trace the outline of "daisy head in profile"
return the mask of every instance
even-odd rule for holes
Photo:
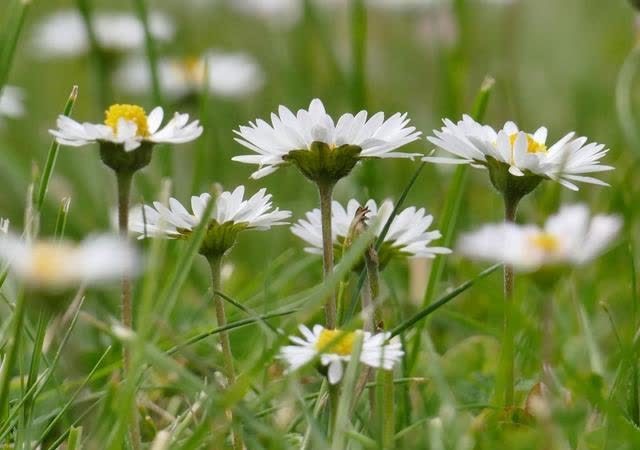
[[[189,115],[177,113],[163,126],[164,110],[160,107],[154,108],[148,115],[141,106],[128,104],[113,104],[105,112],[105,118],[103,123],[80,123],[64,115],[60,115],[57,120],[57,129],[49,130],[59,144],[77,147],[88,145],[94,143],[99,143],[101,157],[104,163],[116,171],[135,171],[147,165],[150,161],[153,145],[162,143],[179,144],[189,142],[199,137],[203,130],[198,120],[189,122]]]
[[[308,178],[316,183],[333,184],[347,175],[359,161],[366,159],[389,158],[413,158],[416,154],[397,152],[393,151],[418,139],[421,133],[410,125],[406,114],[397,113],[386,119],[383,112],[379,112],[371,116],[365,111],[361,111],[355,115],[348,113],[343,115],[335,122],[326,112],[322,101],[314,99],[307,110],[301,109],[294,115],[287,107],[280,106],[277,114],[271,114],[271,125],[260,118],[246,126],[240,126],[235,140],[255,153],[249,155],[235,156],[233,160],[244,163],[258,165],[258,170],[253,173],[252,178],[260,178],[274,172],[282,165],[293,164]]]
[[[291,335],[290,339],[293,345],[284,346],[280,351],[279,358],[287,364],[290,371],[294,371],[314,360],[318,360],[320,365],[326,372],[329,383],[335,385],[341,381],[344,371],[344,365],[350,362],[356,352],[356,348],[360,345],[359,362],[370,367],[391,370],[400,362],[404,354],[399,339],[392,338],[390,332],[382,332],[374,334],[358,330],[354,331],[347,331],[336,329],[328,329],[319,324],[310,329],[300,324],[299,329],[302,337]]]
[[[255,59],[248,53],[215,51],[211,50],[201,56],[165,58],[159,61],[158,67],[160,82],[164,92],[170,97],[177,100],[191,99],[198,95],[205,93],[225,99],[239,99],[250,96],[259,90],[264,84],[264,74],[262,69]],[[134,93],[144,93],[150,91],[152,85],[148,62],[144,57],[132,57],[125,62],[115,75],[116,83],[126,91]]]
[[[274,226],[286,224],[291,212],[273,208],[271,197],[264,188],[249,198],[244,199],[245,189],[242,185],[231,191],[223,192],[215,198],[207,193],[191,197],[191,213],[177,199],[171,198],[167,207],[158,202],[132,210],[129,222],[130,230],[141,238],[152,237],[174,239],[187,238],[204,219],[207,229],[200,253],[209,258],[220,258],[232,248],[239,233],[245,230],[267,230]],[[209,209],[208,205],[212,200],[214,204]],[[205,217],[207,209],[212,211]]]
[[[559,212],[548,219],[543,227],[532,225],[520,225],[512,223],[502,223],[486,225],[476,231],[463,235],[459,240],[457,250],[472,259],[500,262],[511,265],[518,271],[531,272],[546,268],[553,268],[569,266],[581,266],[593,260],[609,247],[618,234],[622,226],[621,218],[613,215],[591,215],[588,208],[581,204],[563,206]]]
[[[450,249],[431,245],[432,241],[441,238],[441,233],[437,230],[429,230],[433,222],[433,216],[426,213],[424,208],[409,207],[399,212],[391,222],[378,253],[380,268],[384,268],[388,262],[395,258],[414,257],[433,258],[437,255],[451,253]],[[372,198],[362,205],[356,199],[351,199],[345,207],[335,200],[332,204],[332,227],[334,251],[338,255],[342,254],[348,245],[353,224],[360,207],[364,206],[366,212],[365,223],[373,228],[376,236],[380,236],[394,209],[393,203],[389,200],[384,201],[379,207]],[[310,253],[322,254],[322,232],[320,210],[314,209],[291,227],[291,231],[308,245],[304,250]]]
[[[3,230],[6,226],[2,224],[3,235],[0,239],[0,259],[8,265],[14,275],[30,288],[49,291],[57,291],[76,286],[86,285],[117,280],[124,276],[133,276],[139,272],[140,264],[137,252],[131,245],[117,236],[101,235],[90,237],[80,243],[47,240],[28,242]]]
[[[550,146],[547,142],[547,128],[541,127],[531,133],[520,130],[514,122],[507,122],[499,131],[479,123],[466,115],[457,124],[445,118],[443,129],[433,131],[434,135],[427,138],[430,142],[451,155],[446,157],[438,156],[428,156],[423,159],[428,162],[448,164],[469,164],[474,167],[489,169],[490,180],[499,192],[517,200],[533,190],[543,179],[551,179],[572,190],[578,190],[577,182],[601,185],[607,184],[591,174],[612,170],[613,167],[600,164],[600,160],[609,152],[604,145],[588,142],[586,137],[577,137],[572,131]]]

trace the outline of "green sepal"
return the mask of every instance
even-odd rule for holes
[[[509,165],[503,162],[497,160],[487,155],[486,160],[486,165],[489,171],[490,179],[494,187],[504,196],[507,201],[517,203],[525,196],[534,190],[545,178],[529,171],[524,171],[524,176],[515,176],[509,173]]]
[[[221,224],[214,220],[208,224],[205,237],[200,248],[200,253],[209,259],[214,258],[219,258],[223,256],[232,248],[236,241],[238,234],[247,228],[246,224],[240,223],[228,222]]]
[[[362,151],[361,147],[347,144],[338,147],[332,148],[325,143],[316,141],[311,144],[310,149],[294,150],[284,156],[284,161],[291,162],[296,165],[306,178],[317,183],[327,183],[334,184],[349,174],[359,160],[359,155]]]
[[[154,143],[148,142],[142,142],[138,148],[128,152],[124,150],[124,145],[111,142],[100,141],[100,156],[105,165],[111,168],[116,172],[126,172],[133,173],[147,166],[151,160]]]

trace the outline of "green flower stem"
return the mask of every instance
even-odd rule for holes
[[[216,293],[221,291],[221,276],[222,256],[211,256],[207,258],[210,265],[212,281],[212,287],[214,294],[214,300],[218,327],[223,328],[227,326],[226,315],[224,305],[224,299]],[[224,330],[219,333],[220,344],[222,348],[224,368],[228,386],[234,385],[236,377],[228,332]],[[234,450],[244,450],[244,445],[241,434],[233,425],[233,417],[231,411],[227,411],[227,415],[230,419],[233,434],[232,438]]]
[[[332,275],[334,261],[333,252],[332,229],[332,196],[334,183],[330,182],[317,182],[320,199],[321,222],[322,226],[323,252],[323,261],[324,279],[326,280]],[[331,291],[325,302],[325,315],[326,327],[333,330],[336,326],[337,313],[335,292]]]
[[[119,233],[124,239],[128,239],[128,227],[129,205],[130,194],[133,176],[133,172],[123,171],[116,172],[117,184],[118,206],[118,219]],[[131,278],[125,274],[122,279],[121,285],[122,289],[121,300],[121,319],[124,326],[131,329],[133,325],[133,319],[131,295]],[[123,346],[123,360],[125,373],[130,369],[130,354],[127,346]]]
[[[394,375],[392,370],[382,370],[383,386],[383,409],[382,446],[383,450],[390,450],[394,448],[395,429],[394,400]]]
[[[123,239],[128,239],[128,230],[129,208],[130,195],[134,171],[116,171],[118,204],[118,222],[119,232]],[[124,273],[121,282],[121,319],[123,326],[129,329],[133,329],[132,286],[131,277]],[[139,418],[135,399],[132,406],[132,421],[129,428],[129,432],[132,446],[134,450],[138,450],[142,447],[140,431]],[[123,371],[125,378],[129,375],[131,367],[131,353],[130,349],[127,345],[123,345]]]
[[[504,314],[502,348],[502,360],[501,364],[502,374],[502,378],[504,385],[504,395],[503,400],[505,408],[511,408],[514,404],[514,372],[515,360],[514,339],[513,318],[514,302],[513,298],[514,280],[514,275],[513,266],[509,265],[504,265]],[[511,197],[505,195],[504,199],[505,203],[505,222],[515,222],[517,207],[520,199]]]
[[[13,319],[13,335],[9,347],[2,365],[2,370],[0,376],[0,419],[5,417],[9,409],[9,404],[8,399],[11,376],[17,357],[20,337],[23,330],[23,324],[25,316],[25,306],[26,302],[24,293],[17,296]]]

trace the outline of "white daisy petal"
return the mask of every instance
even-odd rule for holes
[[[316,141],[321,142],[332,148],[348,145],[361,147],[360,158],[413,158],[416,154],[393,152],[397,149],[418,139],[421,133],[410,127],[404,115],[396,114],[385,121],[383,112],[375,114],[367,121],[368,113],[364,110],[355,115],[345,113],[336,122],[326,113],[323,103],[318,99],[313,99],[308,110],[300,109],[295,116],[288,108],[281,106],[277,114],[271,115],[271,124],[259,119],[255,122],[235,130],[236,141],[258,155],[245,155],[232,159],[240,162],[259,165],[260,169],[251,176],[257,179],[271,173],[284,162],[284,156],[295,150],[309,150],[312,143]]]

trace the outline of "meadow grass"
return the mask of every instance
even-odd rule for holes
[[[78,149],[61,145],[48,134],[59,114],[101,124],[109,104],[128,103],[188,113],[203,124],[203,134],[188,144],[158,143],[149,165],[136,172],[127,205],[167,202],[170,196],[184,202],[204,191],[219,199],[220,193],[245,184],[248,197],[265,186],[276,208],[292,211],[291,224],[319,205],[317,189],[291,164],[258,181],[249,177],[253,169],[230,159],[248,151],[234,140],[234,130],[285,105],[295,112],[320,97],[332,118],[349,111],[405,112],[423,136],[399,150],[429,155],[434,148],[426,139],[445,117],[457,122],[464,113],[496,128],[511,119],[528,131],[546,125],[553,143],[572,130],[612,149],[602,161],[616,170],[597,175],[611,186],[581,185],[577,193],[546,180],[521,201],[516,222],[541,224],[564,204],[583,202],[595,213],[619,214],[625,225],[605,253],[586,265],[561,271],[556,280],[516,273],[512,304],[503,302],[502,264],[471,261],[455,250],[460,233],[503,220],[504,207],[486,172],[466,166],[444,166],[406,159],[364,160],[334,186],[332,197],[339,202],[392,199],[395,207],[378,238],[366,225],[341,249],[335,248],[335,268],[320,256],[304,253],[305,244],[284,225],[265,231],[241,229],[232,249],[211,253],[212,224],[203,221],[175,240],[129,238],[143,257],[143,267],[131,284],[132,324],[121,321],[121,289],[117,283],[51,292],[22,282],[6,256],[0,274],[0,448],[13,449],[432,449],[543,449],[640,449],[640,398],[637,245],[639,184],[634,175],[639,160],[636,12],[628,2],[454,0],[427,7],[378,9],[365,0],[299,0],[298,16],[288,20],[281,11],[274,20],[240,12],[230,1],[102,0],[8,0],[0,5],[0,87],[18,85],[25,93],[25,114],[17,118],[0,116],[0,217],[10,219],[10,233],[25,239],[80,240],[97,232],[115,232],[118,200],[115,178],[101,162],[97,144]],[[337,327],[347,333],[366,327],[360,304],[366,294],[375,306],[375,330],[387,331],[401,344],[405,354],[393,371],[372,369],[358,363],[367,340],[356,333],[339,385],[328,383],[327,368],[315,360],[292,372],[278,356],[300,325],[325,324],[324,306],[335,297]],[[210,49],[249,52],[261,66],[260,88],[239,97],[224,96],[211,87],[177,98],[161,85],[163,57],[194,58]],[[455,249],[422,265],[397,256],[378,273],[376,257],[385,251],[384,238],[394,217],[409,206],[425,207],[443,236],[431,244]],[[101,28],[92,18],[104,10],[128,12],[142,22],[141,40],[133,52],[143,59],[151,74],[147,91],[132,93],[113,77],[127,56],[101,47]],[[81,55],[48,57],[35,48],[37,24],[62,8],[74,8],[87,31],[87,46]],[[170,40],[155,38],[149,13],[164,11],[176,28]],[[203,214],[213,214],[213,200]],[[205,62],[204,77],[213,68]]]

